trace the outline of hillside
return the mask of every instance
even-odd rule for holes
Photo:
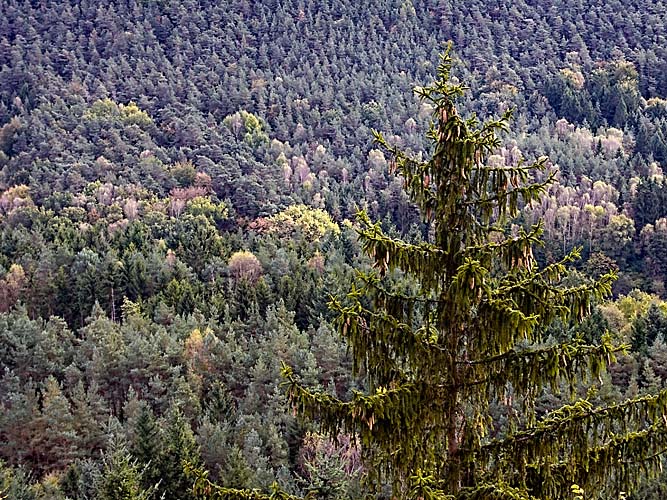
[[[616,341],[632,343],[632,351],[612,367],[599,391],[599,401],[616,401],[665,387],[667,328],[667,190],[662,169],[667,168],[667,3],[662,1],[604,2],[380,0],[316,2],[279,0],[214,2],[159,0],[102,3],[85,1],[37,2],[0,0],[0,421],[0,498],[113,498],[105,489],[122,475],[151,497],[190,498],[179,459],[201,464],[220,485],[267,490],[272,482],[297,495],[331,483],[327,498],[359,498],[362,469],[356,449],[344,439],[334,447],[310,424],[292,415],[281,385],[279,359],[292,365],[303,382],[346,398],[366,380],[350,376],[352,357],[334,329],[327,301],[348,291],[355,269],[367,267],[351,221],[361,207],[387,231],[414,241],[428,240],[429,232],[382,151],[373,142],[372,130],[381,130],[390,141],[418,154],[428,149],[425,135],[433,108],[413,96],[412,89],[432,81],[440,52],[451,39],[455,52],[454,75],[471,86],[461,108],[485,118],[515,109],[511,130],[490,160],[507,165],[546,154],[561,173],[540,203],[524,210],[518,225],[544,220],[546,241],[537,256],[541,264],[555,261],[575,246],[583,247],[578,272],[596,275],[609,268],[620,271],[611,301],[598,305],[583,325],[551,325],[554,340],[580,334],[597,341],[607,329]],[[662,498],[660,481],[635,498]],[[545,412],[562,398],[546,390],[542,397]],[[162,477],[157,494],[149,489]]]

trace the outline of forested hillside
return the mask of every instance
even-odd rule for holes
[[[502,166],[545,155],[561,173],[540,202],[524,209],[517,225],[544,220],[546,242],[536,255],[541,264],[551,263],[581,245],[578,273],[597,276],[610,269],[619,270],[612,300],[598,304],[582,325],[553,323],[547,332],[554,340],[580,335],[593,342],[608,330],[615,342],[633,345],[603,377],[596,398],[608,403],[664,388],[667,374],[667,192],[663,170],[667,165],[667,32],[664,1],[604,2],[380,0],[320,2],[274,0],[214,2],[163,0],[130,2],[0,1],[0,498],[193,498],[182,461],[207,469],[211,480],[228,487],[268,490],[273,481],[290,494],[317,493],[317,499],[361,498],[364,468],[349,435],[332,444],[315,425],[294,415],[281,386],[280,361],[290,364],[301,383],[347,399],[368,381],[350,375],[352,358],[333,326],[328,301],[349,291],[356,269],[370,267],[358,244],[353,216],[361,208],[387,232],[417,243],[432,237],[383,151],[373,142],[372,129],[381,130],[390,142],[421,155],[433,108],[413,95],[412,88],[430,83],[445,42],[454,41],[454,75],[471,86],[461,109],[487,117],[515,108],[511,131],[488,161]],[[637,499],[662,498],[667,482],[657,481],[636,494]],[[554,409],[564,397],[545,389],[539,411]],[[396,276],[397,286],[411,287],[404,277]]]

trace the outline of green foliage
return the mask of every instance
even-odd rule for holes
[[[170,172],[173,176],[177,182],[180,187],[187,187],[193,184],[196,178],[196,169],[192,162],[188,161],[183,162],[178,162],[170,168]]]
[[[222,123],[229,128],[237,137],[242,137],[244,141],[253,147],[256,147],[269,141],[268,135],[264,131],[264,125],[259,117],[251,113],[244,110],[240,110],[232,115],[226,116]]]
[[[143,128],[147,127],[153,123],[149,115],[144,111],[142,111],[133,101],[126,105],[119,104],[108,98],[95,101],[84,114],[84,119],[102,121],[119,121],[124,124],[129,125],[136,125]]]
[[[43,470],[49,472],[65,468],[76,457],[76,438],[74,421],[69,402],[62,392],[60,385],[55,378],[51,377],[45,381],[41,412],[35,423],[36,427],[33,439],[38,453],[38,460]]]
[[[353,498],[357,498],[361,496],[358,485],[362,469],[359,450],[355,443],[341,435],[336,442],[319,435],[310,433],[304,440],[303,461],[303,471],[304,489],[320,499],[327,500],[335,500]]]
[[[151,490],[145,490],[142,486],[143,469],[135,462],[122,441],[116,440],[111,445],[104,458],[102,473],[97,486],[97,499],[102,500],[147,500],[151,498]]]
[[[196,443],[190,426],[179,409],[172,407],[167,419],[167,425],[163,434],[164,444],[161,454],[155,458],[159,472],[160,482],[157,487],[157,495],[176,500],[186,500],[194,498],[192,492],[192,482],[187,475],[185,469],[186,464],[190,464],[195,467],[199,465],[200,460],[198,447]]]
[[[631,331],[632,351],[642,356],[648,355],[649,348],[653,345],[657,338],[667,339],[667,315],[654,303],[649,306],[649,308],[645,315],[636,317],[632,325]]]
[[[136,429],[134,429],[135,438],[130,447],[131,456],[136,460],[138,465],[142,467],[141,484],[144,488],[156,487],[161,481],[161,473],[159,467],[163,444],[161,437],[159,428],[152,412],[148,406],[144,404],[141,408],[136,423]]]
[[[35,496],[29,484],[29,479],[23,470],[11,468],[0,462],[0,499],[25,500],[34,500]]]
[[[219,223],[227,219],[229,212],[227,206],[223,203],[216,203],[207,197],[197,197],[188,201],[186,207],[186,212],[191,214],[194,216],[203,215],[210,218],[217,223]]]
[[[272,493],[268,495],[257,490],[246,490],[221,487],[209,481],[206,472],[189,465],[186,470],[193,479],[194,485],[193,489],[195,498],[210,500],[297,500],[316,499],[314,495],[308,496],[303,499],[288,494],[282,491],[276,482],[271,487]]]

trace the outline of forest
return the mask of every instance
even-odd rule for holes
[[[434,225],[427,220],[389,144],[422,160],[430,156],[429,126],[438,106],[417,94],[436,78],[441,53],[452,42],[451,82],[470,87],[456,102],[461,114],[489,121],[513,110],[509,126],[486,159],[491,167],[517,166],[541,157],[554,177],[540,197],[519,205],[511,230],[517,233],[542,221],[543,243],[533,248],[535,264],[544,267],[568,259],[570,286],[615,273],[609,295],[593,299],[587,316],[553,318],[538,335],[544,347],[571,341],[629,346],[593,382],[580,378],[539,388],[534,396],[536,416],[549,415],[576,396],[598,405],[612,405],[658,393],[667,387],[667,114],[667,35],[664,0],[618,1],[343,0],[117,1],[112,2],[0,0],[0,499],[213,499],[225,489],[261,496],[335,499],[392,498],[390,480],[369,486],[369,458],[353,432],[333,433],[323,415],[295,409],[296,387],[347,402],[384,380],[357,359],[354,340],[342,334],[337,300],[349,293],[356,279],[379,267],[360,234],[359,210],[386,236],[415,246],[433,244]],[[495,398],[487,407],[498,430],[521,410],[519,398]],[[662,499],[667,491],[667,475],[637,483],[628,500]],[[402,293],[414,292],[416,285],[400,265],[385,278]],[[612,498],[574,487],[556,498]]]

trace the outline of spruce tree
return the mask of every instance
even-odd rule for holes
[[[392,485],[395,498],[429,499],[534,498],[570,498],[584,491],[587,499],[632,489],[639,473],[654,473],[660,466],[660,453],[667,447],[667,422],[664,418],[667,392],[607,407],[597,407],[587,398],[575,398],[577,384],[594,382],[622,347],[614,347],[607,335],[595,346],[576,338],[562,343],[546,342],[545,328],[554,320],[579,322],[588,314],[592,304],[610,293],[613,272],[572,286],[567,265],[579,257],[576,249],[562,260],[540,267],[532,252],[541,243],[542,223],[522,229],[516,219],[522,206],[538,201],[554,178],[545,157],[531,164],[487,165],[484,160],[500,148],[499,134],[508,131],[509,111],[501,119],[480,123],[475,117],[464,119],[458,114],[455,102],[467,88],[450,80],[451,56],[446,52],[438,68],[437,81],[430,86],[416,89],[416,93],[435,108],[429,134],[433,153],[424,161],[392,146],[377,132],[376,141],[392,159],[390,167],[404,179],[405,189],[431,229],[428,241],[413,244],[387,235],[362,212],[359,216],[359,242],[375,268],[361,272],[346,299],[332,299],[338,327],[353,352],[355,371],[366,377],[368,390],[345,402],[327,393],[310,391],[299,384],[290,367],[283,367],[288,393],[297,413],[319,420],[324,431],[334,439],[343,432],[360,440],[371,485]],[[545,387],[555,391],[569,386],[572,403],[545,414],[536,411],[536,400]],[[398,276],[413,283],[414,294],[391,286]],[[509,408],[503,419],[490,417],[491,406]]]
[[[107,452],[104,457],[104,466],[97,485],[96,500],[147,500],[152,498],[153,489],[143,489],[142,484],[143,468],[134,461],[121,437],[113,436],[110,442]]]
[[[144,469],[142,476],[143,486],[147,488],[154,487],[160,484],[162,477],[162,473],[159,468],[162,454],[163,442],[160,435],[160,430],[158,426],[153,413],[148,405],[144,403],[142,406],[135,425],[135,439],[130,448],[130,451],[132,455]]]
[[[167,417],[166,428],[163,436],[164,442],[164,448],[158,459],[157,465],[159,469],[161,481],[158,485],[157,490],[158,496],[175,500],[188,500],[193,498],[192,489],[193,481],[187,475],[185,467],[198,467],[201,461],[198,447],[191,428],[180,409],[173,405]]]

